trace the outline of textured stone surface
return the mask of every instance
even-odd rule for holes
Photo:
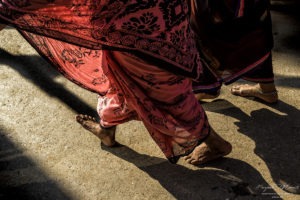
[[[190,166],[180,159],[178,165],[169,164],[152,140],[143,125],[139,122],[135,121],[119,126],[117,130],[117,140],[125,146],[119,148],[107,149],[101,147],[98,139],[79,126],[74,119],[76,113],[94,113],[97,99],[96,95],[78,87],[54,71],[13,28],[6,28],[0,34],[0,199],[76,199],[85,200],[108,199],[116,200],[149,199],[180,199],[184,200],[197,199],[217,200],[226,199],[265,199],[280,198],[290,200],[299,199],[299,196],[287,193],[283,189],[299,189],[300,119],[299,109],[300,105],[300,19],[292,10],[287,11],[276,5],[273,12],[275,47],[273,53],[273,60],[280,100],[278,104],[269,106],[253,100],[230,95],[229,86],[224,87],[218,100],[202,104],[207,111],[210,122],[216,131],[233,144],[233,152],[226,158],[201,167]],[[297,188],[286,188],[290,184]]]

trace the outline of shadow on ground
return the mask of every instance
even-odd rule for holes
[[[216,199],[221,196],[230,199],[236,198],[247,199],[270,199],[274,197],[279,199],[278,195],[255,168],[242,161],[230,158],[226,158],[196,170],[192,170],[180,165],[173,165],[163,159],[141,154],[125,146],[119,148],[103,149],[133,164],[158,182],[177,199],[181,200],[190,199]],[[219,100],[206,105],[206,110],[220,113],[233,117],[238,120],[237,125],[241,134],[245,134],[256,143],[255,153],[266,163],[271,173],[274,182],[289,192],[296,192],[300,184],[299,166],[300,140],[299,134],[300,130],[300,114],[298,109],[282,101],[271,107],[283,114],[276,113],[266,108],[252,111],[250,115],[245,114],[242,110],[236,107],[226,100]],[[5,131],[0,129],[0,199],[71,199],[54,181],[49,178],[7,138]],[[1,64],[5,64],[11,67],[48,94],[57,98],[78,113],[85,113],[96,116],[95,109],[90,107],[61,85],[53,80],[59,74],[39,56],[14,56],[0,48],[0,56]],[[282,40],[285,47],[300,51],[299,28]],[[272,10],[287,14],[293,17],[296,23],[300,23],[299,7],[273,5]],[[299,88],[299,78],[295,77],[285,77],[276,83],[278,86],[293,87]],[[226,104],[225,109],[216,110],[216,104]],[[18,178],[12,179],[12,175]]]
[[[289,20],[287,22],[286,18],[284,21],[276,20],[272,20],[276,22],[288,24],[293,28],[287,32],[290,32],[285,37],[281,37],[281,32],[285,32],[286,31],[281,29],[283,28],[273,29],[275,30],[274,35],[275,33],[275,42],[278,36],[280,39],[281,45],[290,50],[296,51],[300,52],[300,40],[299,36],[300,32],[300,4],[299,0],[282,0],[278,1],[274,0],[271,6],[271,11],[275,11],[285,16],[288,16]],[[275,23],[273,23],[273,26],[275,27],[278,25]],[[281,26],[279,25],[279,27],[283,27]]]
[[[72,94],[69,90],[65,89],[63,85],[59,83],[54,81],[54,78],[60,74],[49,64],[40,56],[16,56],[11,54],[0,48],[0,64],[4,64],[9,66],[15,70],[19,72],[19,74],[33,83],[50,96],[55,97],[73,110],[78,113],[83,113],[97,117],[98,116],[95,108],[92,108],[81,100],[74,94]]]
[[[196,170],[192,170],[180,165],[174,165],[163,159],[147,155],[141,154],[126,146],[121,145],[120,147],[113,148],[109,148],[102,146],[102,149],[111,153],[120,158],[132,163],[141,170],[145,172],[152,178],[156,180],[171,194],[178,200],[195,199],[218,199],[222,196],[222,199],[266,199],[274,197],[275,198],[280,199],[277,193],[266,182],[255,168],[244,162],[236,159],[226,158],[218,161],[219,164],[214,168],[200,168]]]
[[[250,114],[250,116],[245,113],[239,108],[233,105],[229,102],[225,100],[216,100],[209,104],[205,104],[205,110],[220,113],[226,116],[231,116],[239,121],[234,124],[236,124],[240,133],[246,135],[254,141],[256,146],[255,153],[263,160],[264,160],[269,169],[274,182],[285,191],[300,194],[300,177],[299,170],[300,162],[299,158],[300,150],[300,110],[280,100],[277,104],[270,106],[271,109],[264,108],[257,110],[253,110]],[[277,110],[278,112],[272,112],[271,108]],[[216,109],[219,105],[220,109]]]
[[[42,199],[49,200],[55,199],[60,200],[66,200],[71,199],[65,191],[60,187],[52,180],[45,175],[36,165],[33,161],[24,155],[22,151],[15,146],[7,137],[5,131],[0,129],[0,200],[38,200]]]

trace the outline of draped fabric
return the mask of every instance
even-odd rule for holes
[[[205,113],[192,93],[192,80],[194,80],[194,92],[218,88],[224,81],[228,83],[260,67],[263,73],[254,73],[258,76],[265,73],[265,63],[272,72],[270,65],[270,53],[272,46],[272,38],[269,13],[267,9],[269,0],[225,0],[221,1],[205,0],[96,0],[0,0],[0,19],[7,24],[13,25],[35,49],[69,80],[99,95],[98,111],[101,118],[100,123],[104,126],[112,126],[134,119],[142,120],[154,140],[169,160],[175,162],[181,156],[189,152],[204,138],[208,135],[209,126]],[[226,70],[233,74],[225,79],[221,75]],[[267,75],[266,79],[273,79]]]
[[[194,78],[194,92],[199,92],[220,87],[222,83],[228,84],[242,77],[248,80],[259,82],[272,82],[274,78],[271,59],[271,51],[273,44],[271,21],[269,9],[270,0],[228,0],[214,1],[202,0],[180,1],[152,0],[148,1],[140,0],[102,0],[98,1],[88,0],[0,0],[0,19],[17,27],[25,35],[32,33],[27,39],[31,43],[39,35],[76,45],[85,49],[70,49],[64,42],[57,46],[55,42],[50,45],[54,48],[62,48],[62,61],[55,59],[58,69],[63,73],[68,74],[71,69],[76,77],[68,76],[73,81],[88,89],[96,91],[92,85],[98,81],[99,77],[95,79],[86,73],[90,65],[96,62],[92,57],[86,58],[84,65],[81,58],[87,56],[89,52],[105,49],[127,51],[133,51],[142,58],[156,63],[161,68],[176,74]],[[74,67],[64,67],[65,62],[74,62]],[[49,44],[39,44],[47,46],[39,48],[48,48]],[[85,70],[78,70],[83,64]],[[80,77],[86,77],[82,81]]]
[[[160,67],[177,74],[181,74],[196,79],[201,76],[202,68],[199,54],[196,48],[195,36],[189,25],[189,11],[187,1],[177,0],[172,1],[158,0],[151,0],[147,1],[139,0],[100,0],[98,1],[88,0],[0,0],[0,18],[13,25],[17,26],[20,31],[34,33],[28,40],[34,40],[36,35],[40,35],[80,46],[92,50],[110,49],[131,50],[137,51],[141,56],[145,55],[164,63]],[[86,53],[79,50],[82,55]]]
[[[191,24],[197,35],[198,48],[205,62],[203,78],[194,82],[194,92],[203,92],[220,88],[222,83],[229,84],[241,78],[257,82],[270,82],[274,81],[274,76],[272,67],[271,52],[273,45],[273,40],[271,18],[269,8],[270,0],[224,0],[218,1],[196,0],[192,0],[192,5]]]
[[[71,0],[0,0],[0,19],[16,27],[28,42],[47,60],[61,72],[65,77],[83,87],[99,94],[98,111],[100,118],[100,123],[104,128],[120,124],[130,120],[142,120],[145,126],[166,157],[172,162],[176,162],[180,157],[192,151],[209,133],[209,125],[205,112],[193,95],[191,77],[196,79],[202,76],[202,67],[194,36],[189,25],[189,9],[186,1],[140,0],[115,0],[111,1]]]
[[[109,87],[104,97],[99,96],[98,106],[97,110],[101,119],[101,124],[105,126],[117,125],[124,122],[134,119],[142,120],[150,135],[157,144],[168,159],[172,162],[176,162],[180,156],[187,154],[207,136],[210,130],[207,118],[205,112],[196,99],[192,91],[192,84],[191,80],[182,76],[178,76],[140,59],[131,53],[116,51],[103,51],[102,69],[108,80]]]

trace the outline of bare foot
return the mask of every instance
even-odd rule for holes
[[[226,141],[214,132],[214,130],[211,130],[210,134],[204,141],[204,142],[197,146],[193,151],[193,152],[183,158],[190,164],[197,165],[203,164],[209,161],[210,161],[223,157],[227,155],[232,151],[232,147],[230,143]]]
[[[197,100],[200,101],[204,99],[213,99],[217,98],[220,94],[220,92],[219,90],[216,94],[202,93],[198,93],[194,94]]]
[[[116,126],[106,129],[101,128],[100,124],[96,121],[96,119],[90,116],[81,114],[76,116],[76,121],[80,124],[86,129],[92,133],[100,139],[103,144],[110,147],[115,145],[116,143],[115,138],[115,134]]]
[[[255,97],[262,100],[267,103],[276,103],[278,100],[278,96],[277,91],[275,87],[274,83],[263,84],[257,83],[259,84],[251,85],[246,84],[234,86],[231,89],[231,93],[238,96],[247,97]]]

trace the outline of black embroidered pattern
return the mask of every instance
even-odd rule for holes
[[[118,17],[121,18],[131,13],[135,13],[135,12],[143,10],[148,9],[157,5],[158,1],[159,0],[136,0],[135,2],[133,1],[129,4],[127,5],[125,11],[121,13],[120,14]]]
[[[143,13],[139,18],[135,17],[130,18],[130,21],[128,22],[123,23],[122,27],[124,30],[133,31],[137,32],[137,33],[149,35],[153,33],[154,31],[158,31],[160,28],[160,27],[157,23],[158,17],[154,16],[153,13],[152,13],[146,12],[148,13]]]
[[[167,28],[167,30],[169,30],[175,26],[180,24],[182,21],[186,19],[188,7],[185,1],[175,0],[170,1],[166,0],[159,4],[161,11],[162,9],[164,20],[165,20],[165,24]]]
[[[175,73],[194,78],[199,78],[202,72],[202,68],[199,53],[196,48],[195,37],[189,24],[188,8],[187,1],[177,0],[169,1],[171,0],[109,0],[104,2],[87,0],[74,1],[65,3],[66,15],[74,16],[74,18],[66,17],[63,15],[58,16],[51,14],[51,6],[49,12],[43,13],[37,16],[34,12],[24,13],[15,10],[12,16],[10,9],[5,7],[6,6],[3,2],[0,8],[2,17],[13,18],[21,29],[54,38],[88,48],[93,49],[109,49],[116,48],[120,50],[135,50],[140,53],[166,64],[161,64],[158,66]],[[31,0],[19,0],[14,3],[24,5]],[[76,23],[81,18],[85,23]],[[47,1],[53,3],[55,6],[56,1]],[[3,16],[4,12],[7,16]]]
[[[31,5],[29,1],[30,0],[8,0],[8,2],[12,5],[20,7],[23,7]]]

